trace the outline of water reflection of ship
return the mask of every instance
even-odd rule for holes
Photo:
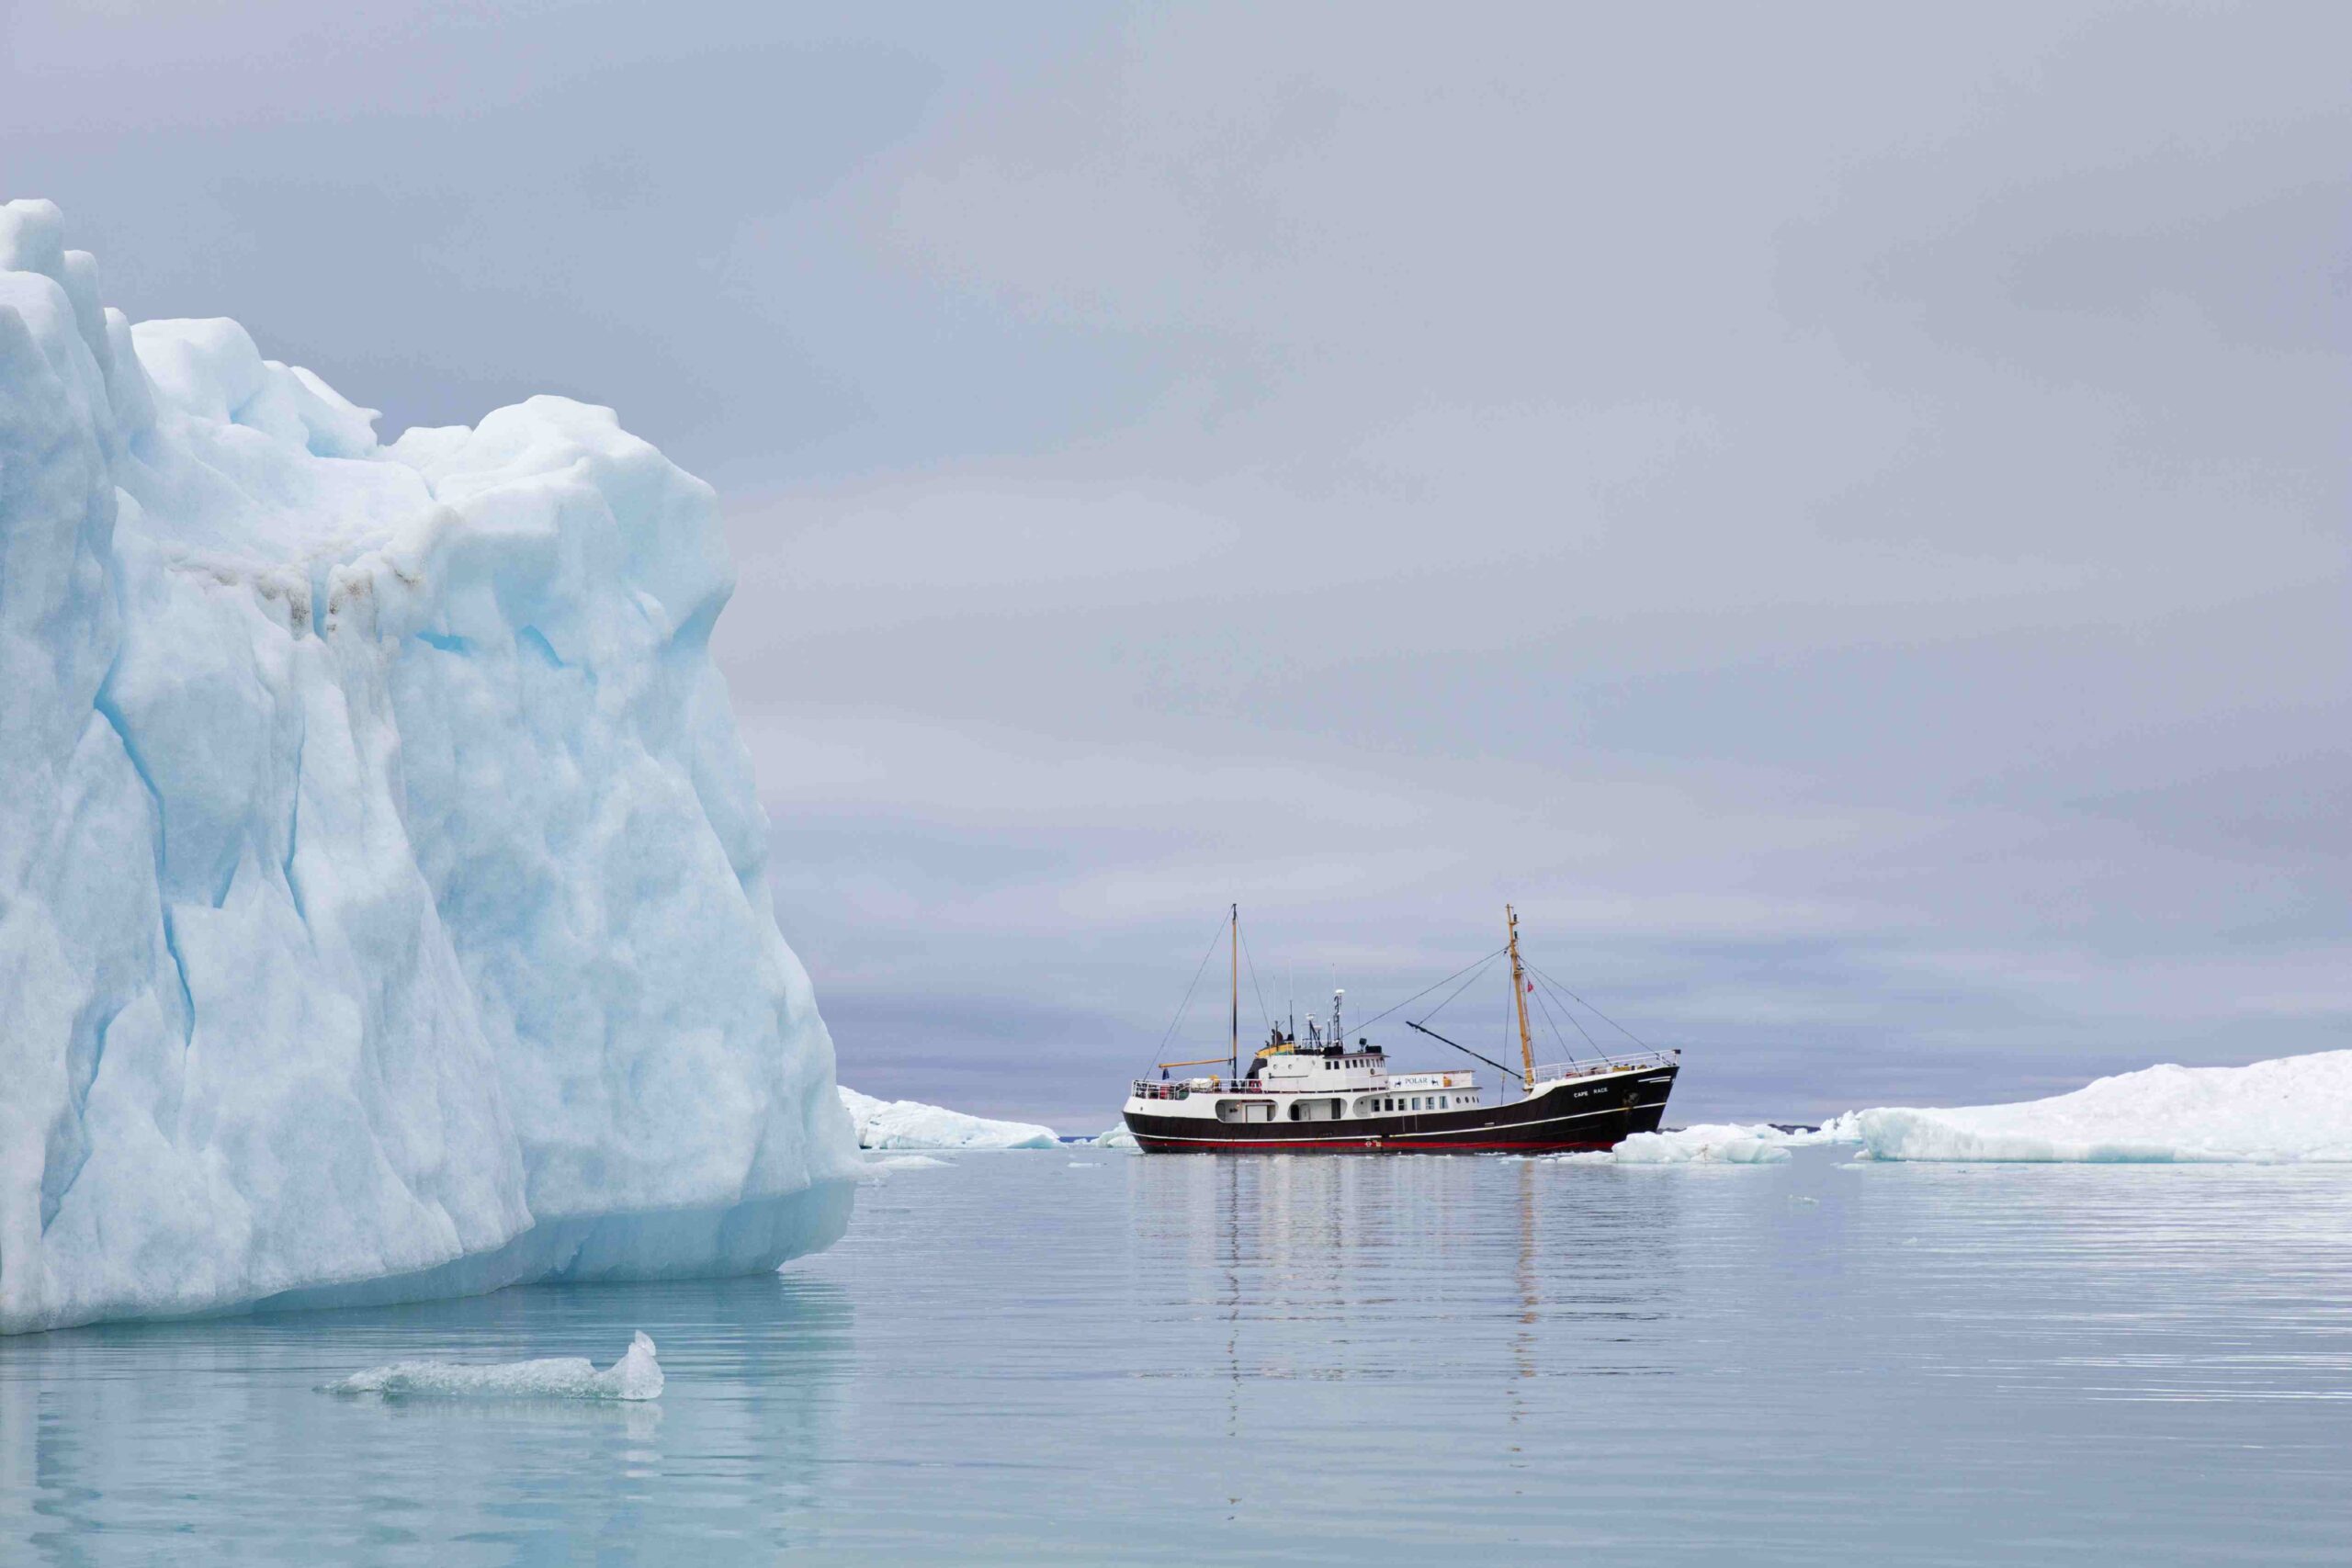
[[[1124,1110],[1125,1123],[1146,1152],[1272,1152],[1360,1153],[1537,1152],[1610,1148],[1632,1134],[1657,1130],[1679,1068],[1679,1050],[1654,1051],[1522,957],[1516,912],[1507,906],[1506,945],[1389,1010],[1396,1013],[1451,984],[1454,988],[1409,1028],[1496,1070],[1501,1079],[1490,1096],[1473,1067],[1408,1073],[1391,1072],[1386,1049],[1362,1033],[1351,1047],[1341,1012],[1345,991],[1335,990],[1328,1031],[1311,1017],[1302,1043],[1295,1016],[1286,1028],[1269,1020],[1269,1039],[1242,1068],[1239,1041],[1241,931],[1236,905],[1220,932],[1229,951],[1229,1048],[1227,1057],[1157,1063],[1159,1077],[1136,1078]],[[1430,1023],[1507,953],[1521,1065],[1515,1069],[1437,1031]],[[1535,1058],[1530,998],[1551,1026],[1566,1060],[1538,1066]],[[1577,1005],[1626,1035],[1634,1050],[1602,1050],[1577,1015]],[[1551,1008],[1554,998],[1595,1055],[1580,1057],[1567,1044]],[[1172,1069],[1218,1064],[1227,1065],[1228,1075],[1171,1078]],[[1215,948],[1213,944],[1177,1012],[1180,1022]]]

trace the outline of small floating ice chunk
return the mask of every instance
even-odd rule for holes
[[[1134,1134],[1123,1122],[1097,1135],[1092,1141],[1094,1147],[1105,1149],[1137,1149],[1139,1145]]]
[[[552,1358],[504,1363],[476,1364],[427,1360],[401,1361],[362,1371],[328,1386],[328,1392],[345,1394],[375,1393],[385,1397],[477,1397],[648,1401],[659,1397],[665,1383],[651,1338],[638,1331],[627,1353],[609,1368],[599,1371],[586,1358]]]

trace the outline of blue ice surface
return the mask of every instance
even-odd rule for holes
[[[2039,1565],[2337,1562],[2352,1532],[2352,1376],[2343,1303],[2352,1299],[2352,1172],[2343,1168],[1857,1165],[1845,1148],[1812,1148],[1775,1166],[1634,1167],[1458,1157],[1343,1158],[967,1155],[867,1185],[845,1241],[766,1278],[526,1289],[403,1306],[67,1330],[0,1341],[0,1561],[737,1563],[1504,1563]],[[421,1356],[465,1363],[611,1354],[640,1328],[659,1343],[667,1386],[651,1403],[349,1400],[318,1391],[352,1371]]]
[[[96,1322],[487,1290],[513,1280],[758,1271],[838,1232],[820,1218],[858,1175],[813,987],[777,929],[767,880],[768,825],[707,637],[733,584],[715,493],[595,406],[545,397],[381,444],[368,412],[225,318],[129,323],[51,203],[0,202],[0,1336]]]

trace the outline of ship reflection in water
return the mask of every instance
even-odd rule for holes
[[[1489,1156],[1132,1156],[1089,1148],[962,1156],[866,1187],[845,1242],[769,1280],[510,1292],[468,1303],[84,1331],[0,1341],[0,1562],[679,1563],[1487,1563],[1562,1559],[1672,1564],[2113,1564],[2338,1561],[2352,1523],[2341,1458],[2352,1431],[2352,1185],[2342,1168],[1871,1168],[1823,1148],[1775,1166],[1646,1167]],[[636,1329],[658,1341],[668,1382],[658,1403],[623,1412],[573,1402],[353,1401],[317,1391],[350,1371],[414,1355],[479,1361],[608,1351]]]

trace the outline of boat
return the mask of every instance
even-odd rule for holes
[[[1473,1066],[1424,1071],[1394,1071],[1385,1049],[1363,1032],[1349,1044],[1342,1011],[1345,991],[1335,988],[1328,1027],[1310,1018],[1306,1041],[1276,1023],[1242,1069],[1239,1028],[1240,930],[1238,905],[1229,911],[1232,962],[1230,1040],[1227,1058],[1157,1063],[1159,1077],[1136,1078],[1123,1110],[1124,1122],[1141,1150],[1153,1153],[1543,1153],[1608,1149],[1633,1134],[1657,1130],[1679,1067],[1680,1050],[1640,1048],[1544,1065],[1536,1063],[1528,1002],[1536,987],[1521,956],[1515,908],[1506,905],[1508,942],[1482,963],[1509,955],[1521,1064],[1515,1068],[1473,1051],[1428,1026],[1437,1012],[1479,976],[1475,974],[1412,1029],[1495,1069],[1500,1079],[1490,1090]],[[1176,1068],[1226,1065],[1224,1075],[1171,1077]]]

